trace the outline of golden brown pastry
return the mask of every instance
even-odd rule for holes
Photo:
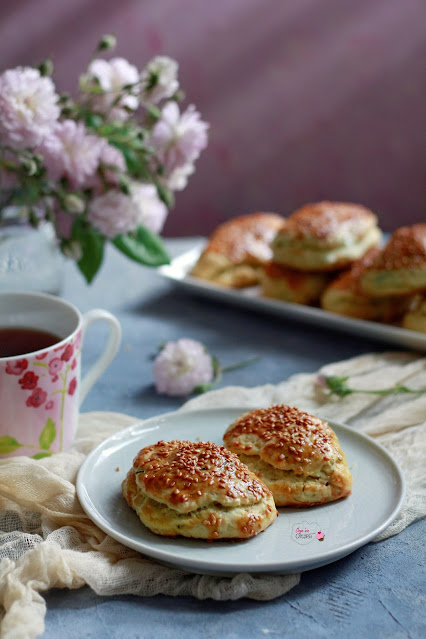
[[[132,466],[122,484],[122,490],[127,502],[136,512],[144,525],[157,534],[168,536],[183,536],[209,540],[224,539],[243,539],[253,537],[274,522],[277,513],[271,492],[260,479],[242,464],[238,457],[223,447],[211,442],[194,442],[174,440],[167,442],[162,441],[142,449],[135,458]]]
[[[319,272],[315,273],[299,271],[277,264],[273,261],[263,267],[261,279],[261,292],[263,296],[289,302],[303,304],[316,304],[319,300],[322,292],[328,283],[330,278],[328,274]]]
[[[361,290],[360,279],[365,271],[375,260],[380,253],[380,249],[376,247],[370,250],[348,270],[343,272],[327,286],[321,297],[321,306],[325,310],[359,319],[374,321],[391,322],[400,319],[408,307],[410,298],[406,296],[399,296],[376,298],[368,296]]]
[[[426,224],[415,224],[415,225],[398,228],[392,235],[389,241],[373,263],[363,274],[361,281],[361,286],[364,292],[371,296],[405,295],[419,292],[426,291]]]
[[[233,218],[219,226],[211,235],[206,246],[192,270],[190,275],[227,287],[239,288],[256,285],[259,283],[261,265],[268,261],[272,254],[270,245],[276,233],[283,223],[284,218],[276,213],[259,212]]]
[[[361,257],[370,248],[378,244],[381,238],[381,232],[377,225],[377,217],[368,209],[358,204],[322,201],[318,203],[308,204],[294,212],[287,220],[275,237],[272,243],[273,261],[297,270],[308,271],[325,271],[345,268]]]
[[[296,408],[285,405],[278,405],[263,409],[256,409],[242,415],[228,428],[224,436],[224,442],[227,448],[238,455],[242,462],[248,466],[271,490],[277,506],[312,506],[336,500],[351,494],[352,478],[335,432],[326,422]]]
[[[409,308],[403,317],[402,322],[402,327],[408,329],[426,333],[426,295],[416,295],[412,300]]]

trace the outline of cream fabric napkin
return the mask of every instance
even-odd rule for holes
[[[161,565],[116,542],[94,525],[82,509],[77,498],[75,484],[78,470],[86,455],[108,436],[139,420],[117,413],[89,413],[81,415],[76,441],[71,451],[36,461],[22,456],[0,461],[0,602],[3,612],[0,633],[1,639],[32,639],[43,633],[46,608],[42,593],[53,587],[78,588],[87,584],[99,595],[131,594],[149,597],[160,593],[174,596],[181,595],[222,600],[246,597],[259,600],[269,600],[282,595],[299,583],[300,574],[280,576],[254,576],[243,574],[228,578],[194,575]],[[190,410],[215,406],[266,406],[277,403],[286,403],[333,420],[346,422],[356,429],[372,435],[392,453],[403,469],[407,485],[407,494],[401,513],[376,541],[398,533],[408,525],[426,514],[426,485],[424,467],[426,452],[426,395],[393,395],[385,397],[355,393],[342,398],[328,395],[320,385],[316,374],[298,374],[277,385],[264,385],[253,388],[229,387],[209,392],[187,402],[180,410]],[[326,366],[318,373],[347,376],[350,387],[363,389],[386,388],[400,382],[413,388],[426,388],[426,358],[410,353],[386,353],[366,355]]]

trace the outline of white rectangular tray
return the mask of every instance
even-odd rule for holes
[[[360,336],[382,341],[407,348],[426,352],[426,334],[384,324],[350,318],[329,312],[318,308],[261,297],[257,286],[244,289],[230,289],[187,275],[195,263],[201,251],[199,246],[184,253],[173,259],[170,265],[163,266],[158,269],[159,273],[179,286],[193,293],[248,309],[252,309],[264,313],[305,322],[315,325],[330,328]]]

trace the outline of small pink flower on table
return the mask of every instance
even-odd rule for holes
[[[201,343],[188,338],[182,338],[175,342],[167,342],[155,359],[153,369],[155,385],[158,392],[174,396],[183,396],[192,393],[196,387],[212,382],[214,374],[213,360]]]

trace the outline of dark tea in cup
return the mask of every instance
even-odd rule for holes
[[[60,342],[62,338],[50,332],[37,329],[22,327],[10,327],[4,328],[0,327],[0,357],[12,357],[34,352],[48,347]]]

